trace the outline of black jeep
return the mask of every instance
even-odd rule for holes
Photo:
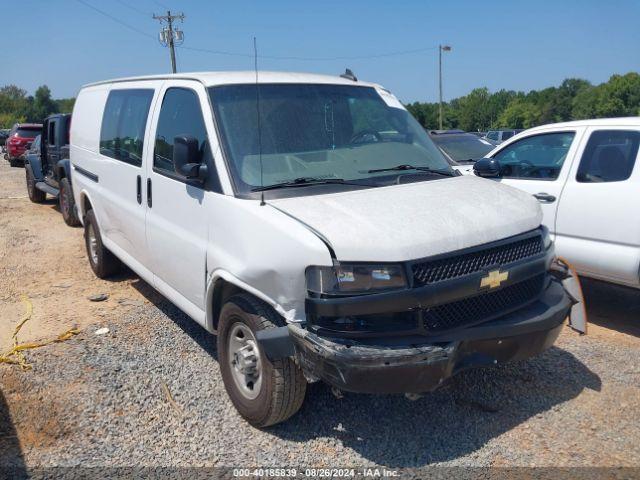
[[[40,139],[25,155],[25,163],[27,190],[31,201],[37,203],[43,203],[47,193],[57,198],[65,223],[70,226],[78,226],[80,223],[77,216],[72,190],[71,181],[69,153],[69,133],[71,121],[71,114],[56,114],[45,118]]]

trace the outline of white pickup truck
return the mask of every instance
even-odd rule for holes
[[[544,216],[543,222],[549,229],[555,242],[557,254],[570,262],[581,275],[640,289],[640,210],[637,203],[640,198],[640,167],[637,161],[640,138],[640,117],[624,118],[589,120],[546,125],[527,130],[503,143],[488,154],[486,158],[475,163],[473,170],[479,176],[492,178],[530,193],[540,201]]]

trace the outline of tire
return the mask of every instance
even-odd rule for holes
[[[9,157],[8,160],[11,167],[18,167],[20,166],[20,162],[19,159],[13,157]]]
[[[121,264],[118,258],[114,255],[103,245],[99,228],[93,210],[89,210],[85,216],[84,231],[85,244],[90,265],[93,271],[98,278],[104,279],[114,274],[119,272],[121,268]]]
[[[268,360],[263,351],[258,350],[257,359],[260,365],[259,388],[249,393],[243,392],[238,382],[238,370],[232,360],[237,334],[249,330],[253,335],[255,342],[255,333],[261,330],[285,325],[283,319],[267,304],[247,294],[240,294],[232,297],[224,304],[220,314],[217,342],[218,359],[225,388],[233,404],[242,417],[255,427],[265,427],[285,421],[299,410],[304,400],[307,382],[302,372],[292,359],[288,358],[272,361]]]
[[[34,203],[43,203],[46,199],[46,193],[37,189],[35,185],[36,183],[33,173],[30,167],[25,167],[26,182],[27,190],[30,201]]]
[[[59,207],[66,225],[73,227],[81,225],[76,214],[74,198],[69,180],[66,178],[62,178],[60,182],[59,195]]]

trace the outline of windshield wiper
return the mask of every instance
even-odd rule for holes
[[[445,176],[459,176],[453,171],[434,169],[428,168],[430,167],[414,166],[405,164],[393,167],[377,169],[368,170],[367,174],[368,173],[372,173],[392,171],[397,171],[414,170],[437,174]]]
[[[336,184],[353,185],[369,187],[373,187],[377,185],[349,181],[339,178],[326,178],[304,177],[300,177],[290,181],[269,185],[256,187],[251,189],[252,192],[256,192],[276,189],[317,185],[328,184]]]

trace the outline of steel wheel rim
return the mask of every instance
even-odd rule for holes
[[[93,264],[97,266],[98,260],[98,246],[97,239],[93,225],[89,224],[88,227],[87,236],[89,251],[90,256]]]
[[[235,323],[231,328],[228,338],[228,357],[231,373],[238,390],[246,398],[252,400],[256,398],[259,394],[261,389],[263,373],[258,344],[254,334],[248,326],[243,323]]]

